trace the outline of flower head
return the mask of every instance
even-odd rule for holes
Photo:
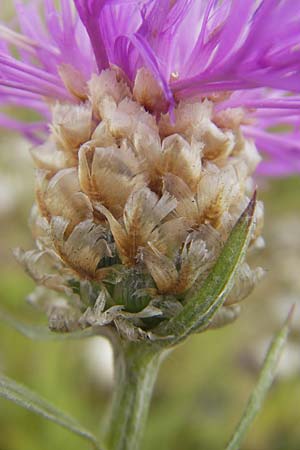
[[[49,137],[43,144],[30,150],[36,167],[36,201],[31,220],[32,231],[37,243],[37,249],[29,252],[17,251],[16,255],[37,283],[72,298],[70,303],[48,299],[44,305],[52,328],[87,326],[114,324],[128,337],[135,339],[147,330],[147,319],[158,316],[164,320],[174,315],[185,301],[197,291],[216,261],[224,243],[249,200],[253,187],[251,176],[260,158],[253,142],[246,139],[238,127],[231,131],[219,128],[213,121],[215,104],[210,100],[183,100],[175,107],[172,119],[168,111],[158,117],[141,106],[139,99],[144,99],[144,80],[152,79],[153,95],[160,91],[149,72],[142,68],[138,73],[133,88],[118,70],[108,69],[92,77],[87,86],[89,100],[82,104],[55,104]],[[231,304],[239,301],[250,291],[261,274],[261,269],[252,270],[244,263],[236,280],[236,286],[228,298],[227,308],[232,312]],[[252,246],[259,244],[262,224],[262,204],[258,203],[256,214],[256,226],[252,236]]]
[[[112,324],[130,339],[139,338],[161,320],[172,318],[201,288],[203,281],[217,260],[223,245],[248,202],[253,190],[252,176],[257,166],[262,173],[277,175],[299,170],[298,113],[300,102],[298,26],[300,11],[292,0],[229,1],[159,0],[75,0],[75,10],[67,0],[61,0],[59,11],[51,0],[44,1],[44,22],[39,17],[37,3],[17,4],[21,33],[1,25],[0,92],[3,104],[14,104],[33,109],[40,114],[41,120],[27,125],[2,116],[2,123],[13,128],[18,128],[33,140],[43,141],[31,151],[36,169],[36,201],[31,222],[38,249],[29,252],[17,251],[17,256],[37,283],[71,297],[71,301],[34,298],[48,312],[50,327],[60,329]],[[261,269],[252,270],[245,262],[241,265],[235,284],[221,312],[231,318],[236,316],[236,303],[246,296],[263,273]],[[255,226],[251,236],[251,246],[261,246],[263,208],[259,201],[255,215]],[[283,133],[270,133],[270,128],[284,125]],[[257,147],[270,158],[262,163]]]

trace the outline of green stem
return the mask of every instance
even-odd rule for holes
[[[146,344],[126,343],[121,350],[115,356],[115,388],[112,406],[112,412],[109,427],[106,438],[106,445],[109,450],[139,450],[142,437],[146,422],[154,385],[162,356],[162,352]]]

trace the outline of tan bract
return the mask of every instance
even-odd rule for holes
[[[145,69],[139,70],[132,90],[119,72],[111,69],[91,78],[86,93],[80,79],[74,87],[85,100],[78,105],[56,104],[53,108],[53,117],[48,140],[41,146],[31,151],[36,169],[36,207],[31,222],[38,249],[30,252],[18,251],[18,256],[37,283],[71,296],[70,302],[77,311],[81,326],[115,322],[121,330],[125,319],[144,330],[144,317],[164,315],[176,310],[201,283],[216,259],[223,244],[248,201],[253,189],[252,173],[261,159],[253,142],[244,138],[241,128],[243,115],[241,110],[228,110],[221,115],[216,113],[214,100],[193,99],[179,102],[171,114],[166,112],[166,105],[159,86]],[[251,271],[247,264],[241,267],[235,290],[231,292],[228,304],[234,303],[244,296],[262,274],[260,270]],[[264,210],[259,202],[252,245],[259,244]],[[60,303],[64,314],[69,312],[64,302],[56,302],[54,310],[60,327],[61,315],[57,313]],[[74,74],[65,66],[63,72],[68,86]],[[47,308],[52,329],[55,325],[51,308]],[[153,109],[162,110],[160,114],[152,114]],[[173,306],[159,308],[167,302]],[[228,311],[232,315],[231,305]]]

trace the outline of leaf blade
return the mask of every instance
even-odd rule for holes
[[[225,450],[239,450],[242,440],[253,422],[256,416],[261,409],[266,396],[270,388],[275,377],[277,366],[287,340],[290,328],[290,323],[294,307],[293,307],[290,312],[288,317],[284,324],[275,336],[269,347],[256,385],[250,396],[242,417]]]
[[[55,423],[91,442],[96,450],[102,450],[97,441],[96,437],[89,431],[82,426],[73,418],[62,412],[32,391],[26,387],[18,383],[2,374],[0,374],[0,397],[4,398],[13,402],[24,408],[41,416],[46,419]]]

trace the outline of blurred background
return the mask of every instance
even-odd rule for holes
[[[219,330],[192,337],[174,352],[163,365],[158,380],[142,450],[215,450],[223,448],[241,414],[255,381],[266,350],[273,334],[284,320],[292,303],[298,304],[288,345],[281,361],[277,377],[262,411],[251,430],[243,446],[243,450],[300,450],[300,260],[300,176],[282,180],[258,180],[260,187],[260,198],[264,200],[266,221],[264,235],[268,247],[252,256],[252,265],[260,265],[267,270],[266,277],[244,303],[241,316],[234,324]],[[90,429],[100,431],[108,408],[112,386],[111,350],[106,342],[99,337],[83,341],[59,343],[31,342],[0,321],[0,371],[33,389],[56,405],[77,418]],[[29,323],[40,323],[44,319],[24,301],[35,286],[12,257],[12,249],[19,246],[28,249],[33,247],[27,221],[33,198],[33,171],[26,141],[2,129],[0,135],[0,294],[1,308]],[[0,450],[89,450],[89,445],[76,436],[0,398]],[[1,18],[11,15],[9,0],[1,9]]]

